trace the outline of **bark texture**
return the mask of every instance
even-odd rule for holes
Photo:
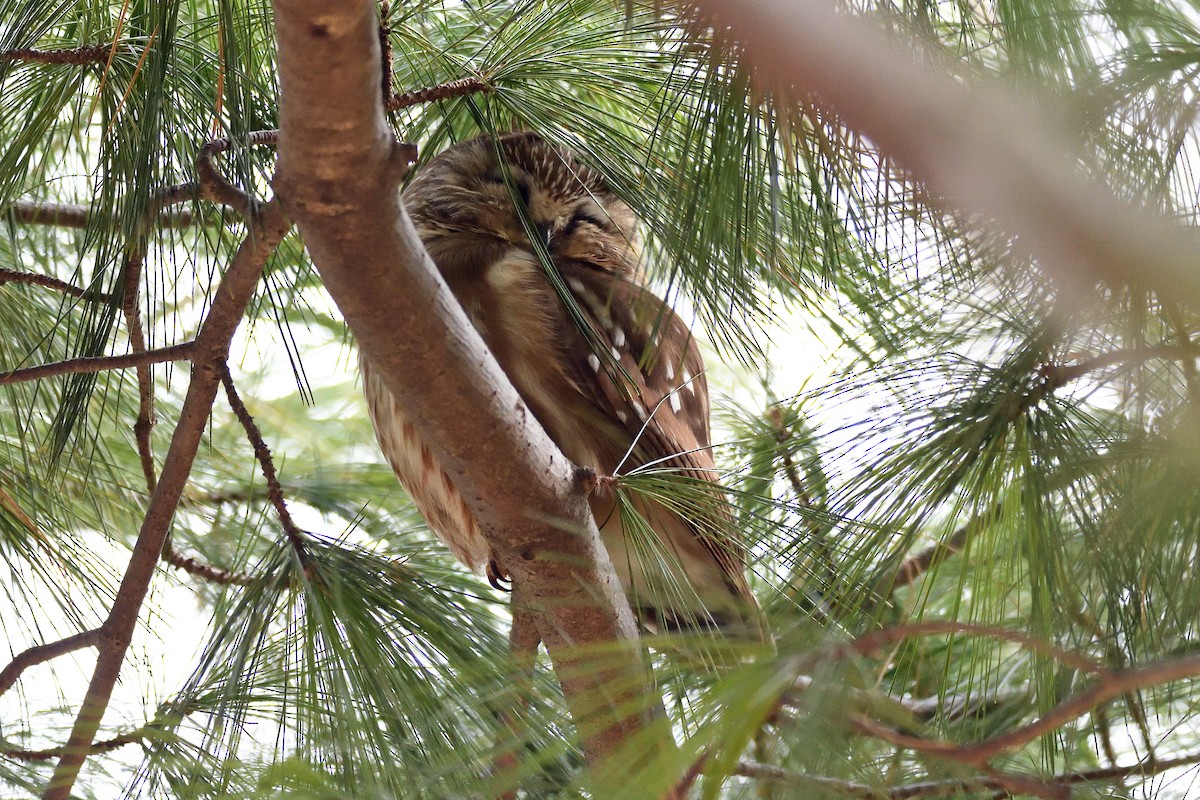
[[[538,425],[471,325],[430,260],[399,201],[398,185],[413,154],[412,147],[396,143],[385,122],[380,86],[381,66],[374,4],[365,0],[332,4],[324,0],[279,0],[275,3],[281,84],[279,158],[274,189],[300,230],[317,269],[359,343],[471,507],[489,541],[534,611],[591,764],[598,767],[636,736],[648,750],[674,746],[664,726],[645,731],[658,705],[651,692],[633,618],[600,539],[575,470]]]

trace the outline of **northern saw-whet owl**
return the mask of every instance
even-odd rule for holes
[[[602,482],[588,498],[603,541],[633,608],[650,628],[756,627],[757,606],[745,579],[742,547],[732,532],[710,450],[709,401],[701,358],[688,328],[670,308],[643,287],[634,213],[608,189],[600,174],[536,134],[521,132],[478,138],[452,146],[421,168],[403,193],[403,203],[431,257],[460,304],[534,415],[568,459],[605,477],[644,466],[674,470],[711,502],[665,504],[632,494],[630,504],[647,524],[630,524],[629,505],[622,514],[613,488]],[[495,582],[503,574],[469,508],[365,357],[360,365],[371,418],[384,454],[432,530],[462,562]],[[685,518],[678,512],[691,504],[698,507]],[[574,301],[575,316],[564,301],[565,293]]]

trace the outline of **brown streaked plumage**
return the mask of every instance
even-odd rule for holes
[[[644,539],[624,529],[612,490],[603,486],[590,498],[594,516],[625,590],[645,622],[673,627],[749,622],[757,608],[745,579],[742,548],[731,530],[716,477],[710,448],[709,401],[701,359],[686,325],[660,300],[643,287],[633,212],[608,189],[600,175],[535,134],[526,132],[470,140],[447,149],[422,167],[403,195],[404,203],[426,247],[453,293],[535,416],[568,458],[605,476],[652,464],[684,473],[714,501],[687,520],[662,504],[642,499],[635,502],[657,541],[649,546],[658,555],[648,556]],[[495,570],[486,541],[462,498],[365,358],[361,362],[365,394],[382,450],[432,529],[460,560],[476,571]],[[561,284],[557,291],[526,231],[539,239]],[[574,318],[558,291],[569,293],[580,318]]]

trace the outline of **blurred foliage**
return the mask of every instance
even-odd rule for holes
[[[417,0],[387,13],[396,93],[476,76],[492,90],[395,111],[396,136],[419,145],[422,160],[481,131],[533,128],[581,153],[640,214],[653,284],[690,312],[711,347],[709,381],[725,393],[715,427],[733,515],[747,538],[751,578],[777,640],[774,650],[667,635],[652,640],[660,684],[682,751],[650,765],[671,776],[705,755],[702,797],[846,797],[844,781],[875,789],[971,776],[969,769],[861,735],[853,721],[863,716],[924,737],[973,742],[1023,726],[1090,682],[1087,672],[999,637],[923,635],[853,659],[838,647],[878,627],[942,619],[1012,629],[1118,669],[1196,652],[1200,610],[1200,391],[1197,311],[1136,284],[1097,286],[1091,308],[1064,308],[1050,282],[993,229],[928,206],[922,187],[819,104],[790,107],[756,86],[741,53],[667,5],[593,0]],[[272,513],[252,450],[221,397],[171,533],[178,551],[253,579],[246,586],[216,586],[165,568],[146,627],[169,646],[200,647],[189,679],[156,687],[151,664],[126,661],[132,695],[105,723],[150,731],[138,746],[90,759],[80,797],[487,797],[519,780],[525,797],[579,797],[583,770],[553,674],[541,663],[525,702],[516,701],[504,598],[450,562],[379,458],[356,387],[350,340],[296,238],[275,253],[235,348],[233,377],[274,452],[285,494],[306,534],[291,544]],[[0,59],[0,268],[56,277],[91,293],[81,298],[38,286],[0,283],[0,370],[129,349],[119,297],[136,259],[141,316],[151,348],[192,337],[244,229],[232,215],[199,203],[191,227],[157,229],[145,221],[156,191],[195,179],[194,156],[206,141],[275,127],[277,97],[271,5],[263,0],[9,1],[0,24],[0,51],[107,45],[107,58],[80,66]],[[845,0],[845,13],[869,15],[928,64],[980,89],[1000,83],[1041,98],[1045,115],[1071,136],[1079,169],[1103,178],[1117,195],[1195,225],[1200,8],[1187,1],[1000,0],[990,3]],[[12,653],[103,621],[148,498],[132,432],[139,392],[132,370],[0,385],[0,627]],[[1199,751],[1194,680],[1130,693],[992,762],[1006,772],[1044,776]],[[0,705],[0,795],[36,792],[49,768],[1,753],[60,744],[78,701],[27,676]],[[1188,797],[1194,771],[1077,786],[1078,797]],[[157,365],[154,455],[160,465],[187,381],[186,369]],[[275,155],[269,147],[233,148],[221,164],[236,185],[264,198]],[[92,212],[80,230],[25,224],[6,208],[26,200],[86,205]],[[654,470],[623,477],[622,489],[698,509],[703,503],[688,482]],[[748,777],[747,760],[784,770],[787,782]],[[496,754],[516,750],[519,768],[492,774]],[[819,360],[773,341],[803,341]]]

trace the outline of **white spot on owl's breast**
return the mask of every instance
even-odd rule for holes
[[[486,268],[485,279],[489,287],[499,292],[511,292],[524,285],[528,279],[530,271],[529,256],[525,251],[514,248],[503,257],[497,260]]]

